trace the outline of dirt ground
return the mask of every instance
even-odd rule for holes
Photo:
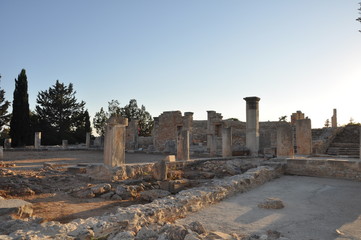
[[[178,223],[183,224],[195,221],[200,221],[208,230],[232,233],[242,232],[250,234],[258,233],[261,234],[267,232],[268,230],[277,231],[289,239],[296,240],[319,240],[342,239],[361,239],[361,183],[352,181],[322,178],[294,176],[283,176],[283,177],[267,183],[246,193],[238,194],[217,204],[210,206],[199,212],[191,214],[183,219],[177,220]],[[286,207],[280,209],[267,209],[259,208],[258,204],[269,197],[281,199]]]
[[[52,150],[50,151],[5,151],[3,160],[0,166],[0,196],[8,199],[13,198],[22,199],[27,201],[33,203],[34,212],[33,216],[40,217],[47,221],[55,220],[65,223],[77,218],[85,218],[93,216],[98,216],[111,211],[118,207],[123,207],[138,203],[140,203],[139,200],[112,200],[100,198],[77,198],[68,194],[73,188],[82,187],[92,184],[105,183],[95,181],[67,172],[65,168],[61,167],[57,168],[44,168],[44,162],[57,163],[60,165],[68,166],[87,163],[93,164],[103,162],[103,152],[94,150],[89,151],[83,150],[76,151]],[[126,164],[153,162],[164,158],[164,155],[157,155],[136,153],[126,154]]]

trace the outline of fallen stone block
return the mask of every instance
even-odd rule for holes
[[[283,203],[280,199],[276,198],[267,198],[266,200],[261,203],[258,204],[258,207],[268,209],[279,209],[284,208],[284,204]]]
[[[33,213],[33,211],[32,204],[23,200],[19,199],[9,199],[5,200],[0,200],[0,216],[3,215],[11,214],[15,213],[16,214],[20,217],[31,217]]]
[[[140,193],[140,197],[145,200],[150,202],[158,198],[162,198],[171,195],[171,193],[170,192],[165,190],[154,189],[152,190],[144,191]]]

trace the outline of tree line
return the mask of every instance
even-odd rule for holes
[[[12,138],[12,147],[21,147],[34,144],[34,132],[42,132],[42,145],[54,145],[61,144],[62,140],[68,140],[69,144],[84,143],[87,132],[92,132],[89,113],[85,106],[86,102],[77,100],[75,91],[72,83],[66,84],[62,83],[57,80],[54,85],[45,90],[38,92],[35,109],[32,112],[29,107],[28,94],[28,82],[25,69],[22,69],[15,82],[15,88],[13,96],[12,111],[10,114],[9,109],[11,102],[5,100],[5,92],[0,86],[0,137],[2,141],[6,138]],[[120,107],[118,100],[112,100],[109,104],[107,113],[102,107],[95,115],[93,122],[94,128],[99,135],[103,136],[106,122],[109,117],[113,115],[118,115],[126,117],[130,120],[137,119],[139,123],[139,134],[143,136],[150,136],[153,125],[153,121],[152,117],[145,109],[143,105],[139,108],[135,99],[131,99],[128,105]]]

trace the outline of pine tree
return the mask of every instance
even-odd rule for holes
[[[10,120],[10,114],[8,114],[8,107],[10,106],[10,102],[5,100],[5,92],[4,90],[0,88],[0,133],[2,133],[4,126],[8,125],[8,124]],[[0,78],[1,80],[1,76],[0,74]]]
[[[83,119],[85,101],[78,102],[75,96],[76,92],[73,88],[73,84],[70,83],[67,87],[64,83],[61,83],[57,80],[55,84],[47,90],[39,92],[37,98],[37,104],[35,111],[38,116],[39,123],[42,129],[43,135],[43,139],[44,144],[60,144],[62,140],[67,140],[71,143],[78,142],[74,134],[81,124],[79,123],[79,119]]]
[[[20,74],[18,75],[18,79],[15,79],[15,88],[13,96],[13,107],[11,120],[10,125],[10,136],[12,139],[12,147],[24,147],[28,141],[31,133],[30,119],[29,112],[30,114],[28,99],[28,85],[26,73],[25,69],[22,69]]]

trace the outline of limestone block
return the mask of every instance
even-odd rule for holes
[[[126,127],[128,124],[128,120],[125,118],[114,116],[108,120],[106,130],[104,146],[104,164],[112,167],[124,165],[125,163],[125,147],[126,131]]]
[[[222,157],[228,157],[232,156],[232,128],[223,128],[222,131]]]
[[[175,162],[176,160],[175,155],[169,155],[167,156],[163,159],[165,162]]]
[[[11,148],[11,144],[12,140],[11,138],[8,138],[4,140],[4,148],[6,149]]]
[[[280,158],[284,158],[293,157],[294,153],[293,134],[292,128],[291,126],[287,124],[288,125],[279,126],[277,130],[277,157]]]
[[[68,147],[68,140],[62,140],[62,148],[67,149]]]
[[[312,152],[312,139],[311,120],[309,119],[302,119],[296,121],[296,136],[297,154],[300,155],[310,155]]]
[[[168,169],[167,164],[165,160],[161,160],[153,165],[153,169],[152,174],[153,174],[153,178],[159,181],[162,181],[167,179]]]
[[[162,198],[171,195],[171,193],[169,191],[157,189],[151,189],[153,190],[144,191],[140,193],[140,196],[142,199],[150,202],[158,198]]]
[[[14,213],[15,213],[20,217],[31,217],[33,212],[32,204],[23,200],[19,199],[10,199],[6,200],[0,200],[0,216],[3,215]]]
[[[39,149],[41,145],[41,132],[35,132],[34,141],[34,147],[35,149]]]
[[[86,148],[90,148],[91,142],[91,134],[92,133],[88,132],[86,134]]]

